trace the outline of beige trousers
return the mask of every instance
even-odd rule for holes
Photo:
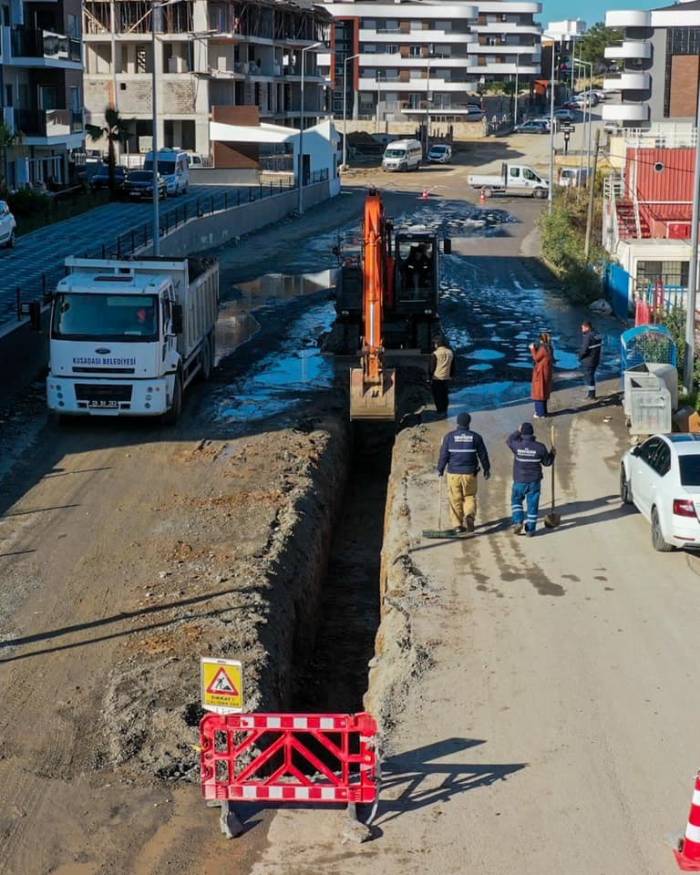
[[[476,497],[478,484],[476,474],[452,474],[448,473],[447,477],[450,513],[451,522],[455,527],[462,526],[466,517],[470,516],[475,518],[477,511],[477,502]]]

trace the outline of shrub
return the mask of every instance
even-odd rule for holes
[[[47,212],[51,207],[51,199],[48,195],[25,188],[12,193],[7,196],[7,201],[11,211],[18,218],[24,218]]]

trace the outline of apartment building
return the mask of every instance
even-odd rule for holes
[[[344,91],[349,117],[405,121],[426,114],[448,120],[460,120],[469,115],[468,104],[474,104],[476,93],[490,81],[520,74],[524,77],[539,73],[540,47],[540,26],[534,22],[534,15],[542,9],[537,2],[460,2],[376,2],[372,0],[326,0],[325,5],[334,18],[330,53],[319,55],[319,66],[328,74],[333,86],[333,110],[336,115],[342,114]]]
[[[326,40],[331,17],[308,0],[181,0],[156,11],[156,54],[152,50],[151,4],[145,0],[86,0],[84,7],[85,55],[85,99],[88,122],[101,125],[106,106],[115,106],[126,121],[129,134],[122,151],[139,154],[149,150],[152,140],[152,72],[156,71],[159,144],[193,151],[208,157],[211,153],[209,130],[212,107],[257,106],[262,120],[287,126],[312,125],[329,115],[326,79],[318,72],[314,44]],[[301,115],[302,57],[304,62],[304,119]]]
[[[21,2],[0,0],[0,119],[6,131],[16,138],[5,152],[0,175],[9,189],[31,184],[61,184],[70,181],[74,168],[73,159],[83,146],[84,134],[80,24],[81,0],[58,0],[54,2]]]
[[[611,11],[606,14],[606,25],[622,29],[623,35],[619,45],[608,47],[605,51],[606,59],[617,62],[617,70],[604,80],[604,89],[620,91],[621,99],[619,104],[607,104],[603,106],[603,117],[606,121],[615,122],[624,127],[637,127],[665,121],[686,122],[695,118],[700,77],[700,0],[691,0],[651,10],[635,10]]]

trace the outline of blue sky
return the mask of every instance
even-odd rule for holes
[[[609,9],[648,9],[671,4],[672,0],[638,0],[638,2],[629,2],[629,0],[606,0],[590,0],[584,4],[577,4],[572,7],[571,0],[543,0],[543,11],[539,19],[545,27],[549,21],[558,21],[567,18],[582,18],[589,26],[599,21],[604,21],[605,12]]]

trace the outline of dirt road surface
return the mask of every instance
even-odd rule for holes
[[[0,511],[0,875],[233,872],[260,875],[367,872],[499,874],[515,867],[525,873],[670,873],[675,865],[663,840],[683,825],[694,767],[695,717],[691,701],[697,563],[683,553],[661,556],[650,551],[648,527],[616,500],[618,458],[625,445],[620,410],[608,404],[581,411],[573,396],[579,312],[567,306],[537,261],[536,203],[502,200],[480,209],[463,201],[469,169],[521,151],[516,142],[490,144],[479,158],[462,154],[456,167],[397,177],[361,171],[350,178],[356,190],[313,212],[222,252],[224,354],[211,386],[198,389],[175,431],[139,424],[88,423],[62,431],[45,419],[38,396],[0,412],[3,488]],[[434,460],[446,424],[430,417],[398,435],[388,484],[386,459],[351,452],[332,367],[318,353],[317,340],[332,319],[332,301],[314,285],[304,296],[259,302],[254,313],[241,308],[247,281],[268,273],[314,272],[326,268],[336,229],[357,223],[364,185],[384,183],[390,209],[457,238],[443,277],[443,321],[460,361],[450,415],[469,408],[492,448],[495,476],[481,494],[481,526],[474,537],[457,543],[425,542],[419,534],[436,523]],[[382,592],[382,616],[365,702],[381,719],[385,782],[374,840],[360,846],[341,842],[341,811],[247,811],[245,836],[226,843],[196,788],[197,660],[204,653],[244,658],[252,708],[285,705],[359,707]],[[557,477],[565,523],[554,533],[517,543],[506,528],[510,466],[502,437],[529,414],[527,341],[544,327],[554,331],[557,350]],[[603,322],[608,368],[615,370],[615,324]],[[380,560],[385,499],[387,527]]]

